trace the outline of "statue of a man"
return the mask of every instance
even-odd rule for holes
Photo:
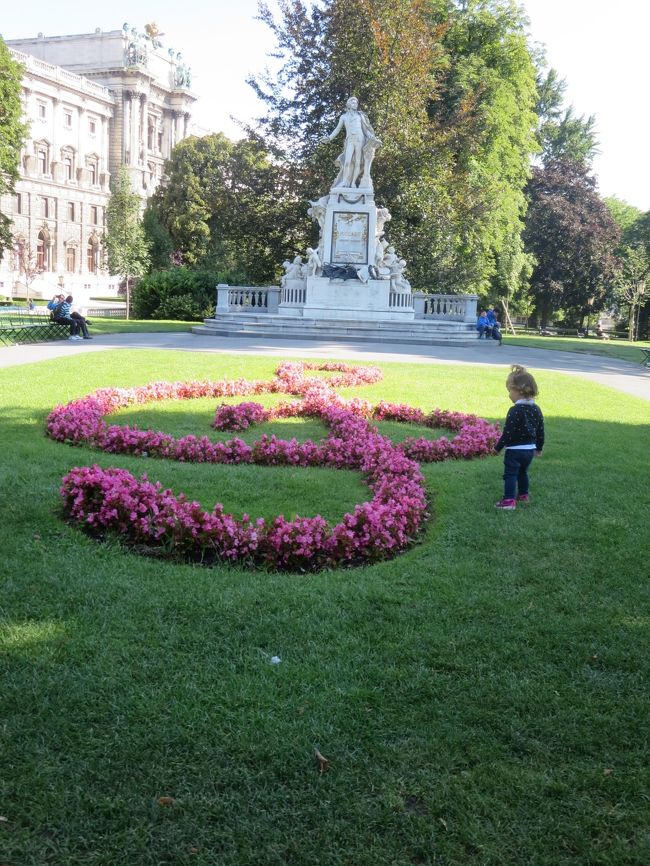
[[[372,182],[370,176],[370,168],[376,148],[380,146],[381,142],[376,136],[366,114],[358,109],[358,101],[356,97],[351,97],[346,104],[346,110],[341,116],[336,127],[330,135],[324,137],[321,141],[332,141],[344,127],[346,134],[344,149],[335,162],[339,165],[339,173],[332,187],[355,187],[362,174],[359,186],[372,189]]]

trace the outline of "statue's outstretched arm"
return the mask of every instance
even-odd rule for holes
[[[338,134],[342,128],[344,123],[344,118],[342,114],[338,122],[336,127],[333,132],[328,135],[324,136],[320,141],[332,141]]]

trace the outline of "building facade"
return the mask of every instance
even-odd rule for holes
[[[102,239],[105,231],[105,214],[110,195],[110,178],[122,164],[126,167],[134,190],[146,201],[162,178],[164,164],[175,144],[187,136],[193,97],[190,91],[190,73],[181,56],[170,49],[165,50],[155,35],[145,35],[126,25],[120,30],[87,34],[6,41],[15,59],[23,65],[23,102],[30,133],[22,152],[15,196],[2,196],[1,211],[13,218],[15,246],[0,261],[0,295],[25,295],[26,276],[37,274],[32,283],[32,296],[47,296],[62,286],[76,296],[117,292],[117,278],[109,276]]]

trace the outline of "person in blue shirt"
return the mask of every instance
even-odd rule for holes
[[[70,335],[69,340],[76,341],[82,339],[79,335],[79,324],[71,315],[71,308],[72,296],[65,297],[62,293],[53,297],[53,299],[48,303],[47,308],[51,310],[53,320],[58,323],[68,325],[70,329]]]
[[[490,331],[490,327],[486,311],[481,309],[479,316],[477,320],[476,329],[478,333],[478,340],[484,337],[487,339],[489,336]]]
[[[490,329],[490,334],[494,340],[498,340],[500,346],[502,343],[502,337],[498,320],[498,316],[494,307],[490,307],[487,311],[486,315]]]

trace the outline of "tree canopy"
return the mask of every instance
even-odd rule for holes
[[[532,286],[538,312],[544,324],[549,319],[553,311],[562,308],[579,317],[587,307],[599,308],[612,286],[617,266],[615,251],[620,235],[620,230],[596,190],[596,182],[585,164],[566,158],[548,160],[544,166],[536,167],[528,187],[529,207],[524,238],[528,249],[535,257],[536,262],[532,275]]]
[[[22,66],[13,59],[4,41],[0,37],[0,195],[13,192],[15,183],[18,178],[20,151],[27,133],[27,127],[22,121],[21,87],[22,75]],[[12,247],[11,218],[0,212],[0,258],[4,250]]]
[[[349,95],[356,94],[383,144],[373,168],[376,200],[391,209],[390,238],[408,261],[413,284],[448,291],[486,290],[491,283],[517,281],[526,263],[520,239],[525,209],[524,187],[529,171],[529,156],[535,149],[535,70],[524,32],[524,20],[515,4],[504,0],[468,0],[460,6],[441,0],[327,0],[315,7],[297,0],[281,4],[277,20],[265,4],[260,14],[275,34],[280,68],[267,75],[254,77],[250,82],[268,109],[255,130],[281,165],[290,168],[295,198],[304,202],[326,191],[333,178],[336,145],[319,145],[320,139],[332,128]]]
[[[145,239],[140,213],[141,205],[140,197],[133,191],[128,170],[122,165],[112,183],[112,193],[106,211],[106,226],[107,230],[104,240],[108,255],[108,265],[111,273],[122,277],[126,283],[127,319],[130,313],[130,284],[131,278],[143,275],[147,269],[148,257],[148,246]]]

